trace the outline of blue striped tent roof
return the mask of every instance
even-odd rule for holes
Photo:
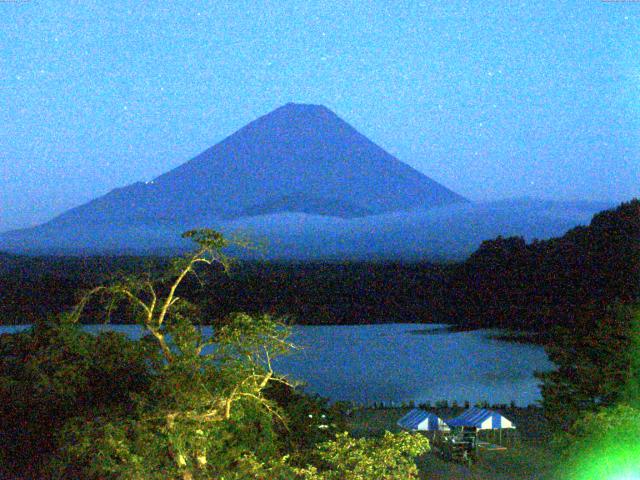
[[[402,428],[410,430],[429,431],[446,431],[450,430],[447,424],[435,414],[419,409],[413,409],[399,420],[397,423]]]
[[[515,428],[512,422],[500,414],[494,411],[473,407],[456,417],[445,422],[452,427],[460,427],[464,426],[471,427],[475,427],[479,429],[494,429]]]

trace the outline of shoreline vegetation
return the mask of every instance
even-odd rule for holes
[[[502,330],[498,333],[487,333],[486,338],[506,342],[537,345],[544,346],[548,341],[548,336],[542,332],[527,332]],[[404,334],[417,335],[433,335],[470,332],[481,330],[487,330],[487,328],[458,325],[453,324],[451,325],[410,330]],[[4,324],[0,323],[0,330],[3,327],[9,328],[24,329],[30,328],[33,324],[24,323],[12,324]],[[342,326],[373,325],[378,325],[382,323],[371,323],[367,324],[357,323],[345,323],[331,326],[339,327]],[[328,324],[298,324],[298,326],[323,326]],[[120,323],[116,325],[137,325],[133,322],[131,323]],[[15,333],[20,330],[11,330],[11,332],[0,332],[0,334],[5,333]],[[425,323],[422,325],[442,325],[437,323],[431,324]],[[82,324],[85,325],[98,325],[96,324]],[[297,326],[294,322],[291,326]],[[402,322],[393,322],[396,323],[404,323]]]
[[[498,238],[486,241],[464,262],[445,264],[425,262],[288,262],[248,261],[235,263],[227,275],[221,275],[221,269],[211,269],[199,278],[186,280],[183,295],[199,307],[202,318],[215,320],[238,310],[253,313],[265,312],[288,319],[290,323],[306,325],[350,325],[383,323],[454,324],[459,331],[487,328],[503,329],[496,339],[522,343],[546,344],[553,339],[555,328],[574,329],[578,317],[604,315],[611,304],[630,304],[640,293],[640,273],[636,267],[639,251],[637,239],[640,234],[640,201],[636,199],[595,215],[589,226],[574,228],[561,237],[528,243],[520,237]],[[0,286],[4,299],[0,307],[0,324],[33,323],[68,309],[77,302],[82,291],[121,275],[143,270],[151,274],[162,271],[170,261],[165,257],[29,257],[0,254]],[[87,323],[101,323],[103,319],[98,311],[88,311]],[[112,323],[126,323],[126,314],[115,311],[111,319]]]
[[[528,344],[545,345],[549,340],[548,335],[543,332],[534,332],[516,331],[505,329],[501,329],[496,332],[487,334],[486,338],[499,341]],[[452,333],[461,333],[487,329],[486,328],[453,324],[451,325],[433,328],[417,329],[406,332],[413,335],[434,335]]]

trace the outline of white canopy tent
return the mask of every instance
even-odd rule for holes
[[[481,430],[515,429],[515,425],[509,420],[500,414],[494,411],[473,407],[464,412],[460,415],[445,422],[452,427],[474,427]]]
[[[400,419],[398,420],[397,425],[405,429],[415,431],[450,431],[450,429],[446,422],[433,413],[427,412],[421,409],[413,409]]]

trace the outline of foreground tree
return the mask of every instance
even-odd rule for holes
[[[547,418],[554,429],[558,431],[567,431],[574,422],[587,412],[596,412],[600,409],[628,402],[629,398],[636,395],[628,392],[637,390],[638,363],[640,359],[639,330],[640,307],[620,306],[610,308],[604,315],[597,310],[581,316],[576,330],[557,329],[557,337],[545,349],[557,369],[537,375],[542,381],[542,404]]]
[[[637,473],[640,451],[640,308],[619,308],[614,321],[607,319],[603,322],[597,336],[586,334],[574,348],[557,354],[554,360],[560,364],[558,370],[543,375],[543,389],[545,412],[555,426],[562,428],[556,436],[556,446],[560,455],[560,465],[556,477],[560,479],[583,480],[613,476],[617,478],[630,478]]]
[[[289,341],[289,327],[265,315],[251,316],[239,313],[231,315],[210,331],[200,326],[198,309],[180,296],[185,278],[197,275],[199,265],[229,267],[229,259],[221,252],[229,243],[217,231],[197,230],[184,234],[198,245],[192,254],[174,261],[170,272],[158,280],[147,275],[133,276],[88,291],[70,315],[44,329],[40,327],[21,335],[3,337],[0,364],[0,391],[3,400],[15,401],[19,409],[3,418],[13,423],[0,426],[1,439],[9,429],[17,437],[24,421],[34,430],[21,444],[44,432],[48,440],[33,478],[142,479],[301,479],[368,478],[403,479],[415,477],[414,457],[428,450],[428,441],[422,437],[388,435],[380,441],[354,440],[345,435],[334,438],[338,422],[328,418],[322,429],[314,422],[302,422],[308,410],[330,416],[333,412],[320,402],[299,394],[289,380],[275,373],[271,361],[295,348]],[[144,332],[141,340],[132,340],[117,334],[88,335],[78,326],[88,305],[104,304],[107,320],[113,311],[130,315]],[[40,415],[52,415],[56,420],[43,423],[27,414],[35,406]],[[14,454],[13,460],[28,464],[32,459],[26,451],[22,458]],[[350,470],[363,473],[354,477],[343,476]],[[50,394],[50,401],[41,401],[43,392]],[[12,394],[15,389],[27,400]],[[58,416],[57,404],[64,414]]]
[[[640,410],[624,402],[612,407],[601,408],[595,412],[588,412],[576,421],[565,434],[556,438],[556,446],[559,454],[557,471],[553,477],[562,480],[589,480],[599,478],[636,478],[640,456]]]
[[[337,435],[334,441],[326,442],[319,445],[315,454],[320,468],[311,467],[303,472],[305,480],[329,480],[404,479],[410,480],[418,478],[418,470],[415,463],[415,458],[429,451],[429,442],[424,436],[410,434],[406,432],[396,435],[386,432],[382,438],[368,439],[364,438],[356,439],[352,438],[346,433]]]
[[[150,365],[158,364],[160,360],[155,348],[147,342],[132,342],[122,334],[107,331],[95,336],[81,330],[65,316],[53,321],[41,323],[22,333],[0,335],[0,478],[48,478],[43,470],[58,447],[57,433],[72,417],[90,418],[117,411],[128,412],[133,409],[132,395],[142,394],[149,387],[151,378]]]
[[[198,309],[178,295],[181,284],[188,275],[197,275],[197,266],[218,264],[227,270],[230,260],[220,251],[229,244],[219,233],[207,229],[184,233],[198,245],[194,253],[173,262],[169,281],[163,284],[144,277],[130,277],[121,282],[96,288],[87,293],[71,316],[78,322],[87,304],[97,298],[106,302],[109,311],[125,303],[139,325],[157,345],[164,361],[153,368],[152,379],[143,395],[136,396],[133,413],[108,415],[89,423],[81,419],[69,423],[62,433],[60,475],[69,475],[68,465],[79,466],[97,475],[112,475],[125,478],[213,478],[233,469],[238,457],[251,455],[261,462],[272,458],[277,450],[273,419],[284,421],[282,410],[263,394],[270,382],[290,383],[284,378],[274,374],[271,360],[293,348],[288,341],[289,328],[267,316],[234,315],[208,335],[194,323]]]

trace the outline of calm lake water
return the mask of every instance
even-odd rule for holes
[[[487,338],[494,331],[450,332],[442,331],[442,325],[385,324],[350,326],[295,326],[292,341],[303,348],[289,356],[278,359],[274,362],[275,369],[293,379],[306,382],[306,390],[334,400],[348,400],[363,404],[378,402],[392,403],[435,401],[439,400],[502,403],[515,402],[523,407],[540,399],[539,386],[532,373],[554,368],[541,347],[500,341]],[[91,331],[110,329],[125,333],[135,338],[141,336],[138,326],[86,326]],[[27,327],[0,327],[0,333],[16,331]]]

